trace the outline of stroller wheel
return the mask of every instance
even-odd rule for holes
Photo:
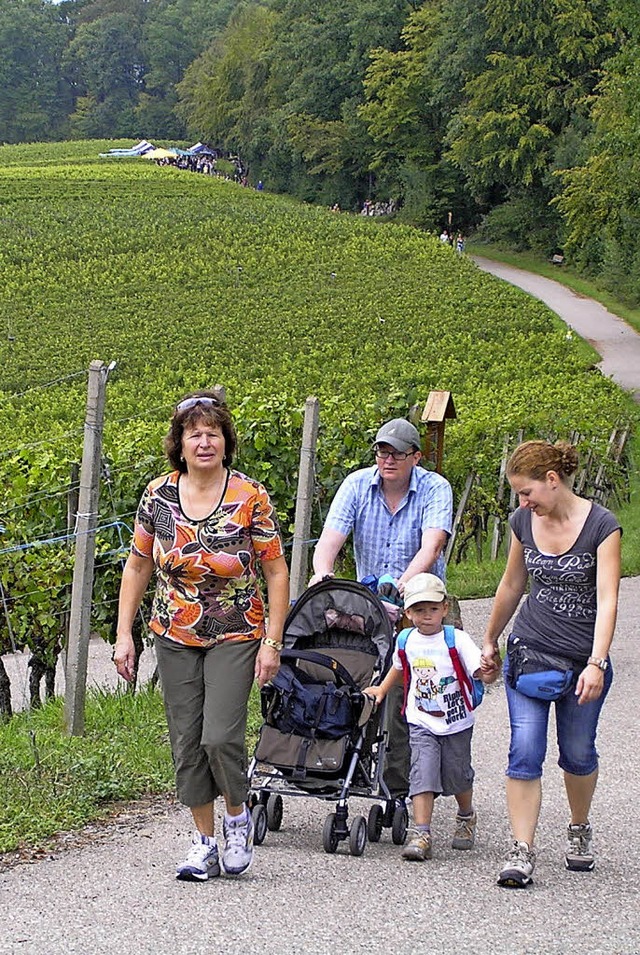
[[[361,856],[365,851],[367,839],[367,823],[363,816],[358,815],[354,817],[350,830],[349,841],[350,851],[353,856]]]
[[[267,812],[265,806],[259,802],[252,808],[252,819],[254,827],[254,841],[256,845],[261,845],[265,838],[267,830]]]
[[[332,854],[336,852],[338,844],[338,839],[336,830],[337,824],[337,818],[336,813],[329,813],[326,818],[323,829],[323,847],[326,853]]]
[[[393,814],[392,829],[392,840],[395,845],[403,845],[405,841],[408,827],[408,812],[405,805],[397,805]]]
[[[277,831],[281,828],[283,817],[283,801],[280,794],[270,794],[266,805],[267,821],[267,826],[270,831]]]
[[[368,840],[373,843],[379,842],[382,834],[384,818],[384,809],[378,804],[373,804],[370,809],[368,816],[367,831]]]

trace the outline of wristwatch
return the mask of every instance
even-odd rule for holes
[[[262,643],[267,646],[279,652],[283,650],[284,645],[282,641],[277,641],[269,637],[262,638]]]
[[[606,659],[593,657],[589,657],[586,665],[593,665],[598,667],[602,672],[606,671],[609,665],[609,661]]]

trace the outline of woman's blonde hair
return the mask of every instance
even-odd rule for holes
[[[555,471],[563,480],[574,474],[578,467],[579,458],[576,448],[568,442],[560,440],[554,444],[543,440],[530,440],[519,445],[512,454],[507,463],[507,476],[522,475],[535,480],[544,480],[549,471]]]

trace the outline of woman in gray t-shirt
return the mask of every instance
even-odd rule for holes
[[[565,859],[567,869],[586,872],[594,868],[589,812],[598,774],[598,756],[595,745],[598,718],[613,677],[609,654],[615,626],[620,575],[620,524],[608,510],[573,493],[570,481],[578,466],[576,448],[565,442],[527,441],[515,450],[506,467],[511,486],[518,495],[520,507],[511,519],[511,545],[506,569],[499,585],[484,640],[482,665],[488,672],[500,666],[498,638],[513,615],[530,580],[530,591],[516,616],[510,641],[516,637],[529,648],[561,656],[573,664],[576,681],[567,694],[555,702],[560,767],[563,771],[571,815]],[[497,882],[505,887],[522,888],[531,883],[536,854],[533,846],[541,802],[541,778],[546,749],[550,701],[522,695],[505,680],[511,729],[507,782],[507,800],[514,841]]]

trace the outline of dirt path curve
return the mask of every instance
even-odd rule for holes
[[[603,374],[611,378],[624,389],[630,391],[636,401],[640,402],[640,334],[596,301],[582,296],[560,283],[523,270],[478,256],[472,256],[473,260],[479,268],[520,288],[532,296],[542,301],[597,350],[602,359],[598,366]]]

